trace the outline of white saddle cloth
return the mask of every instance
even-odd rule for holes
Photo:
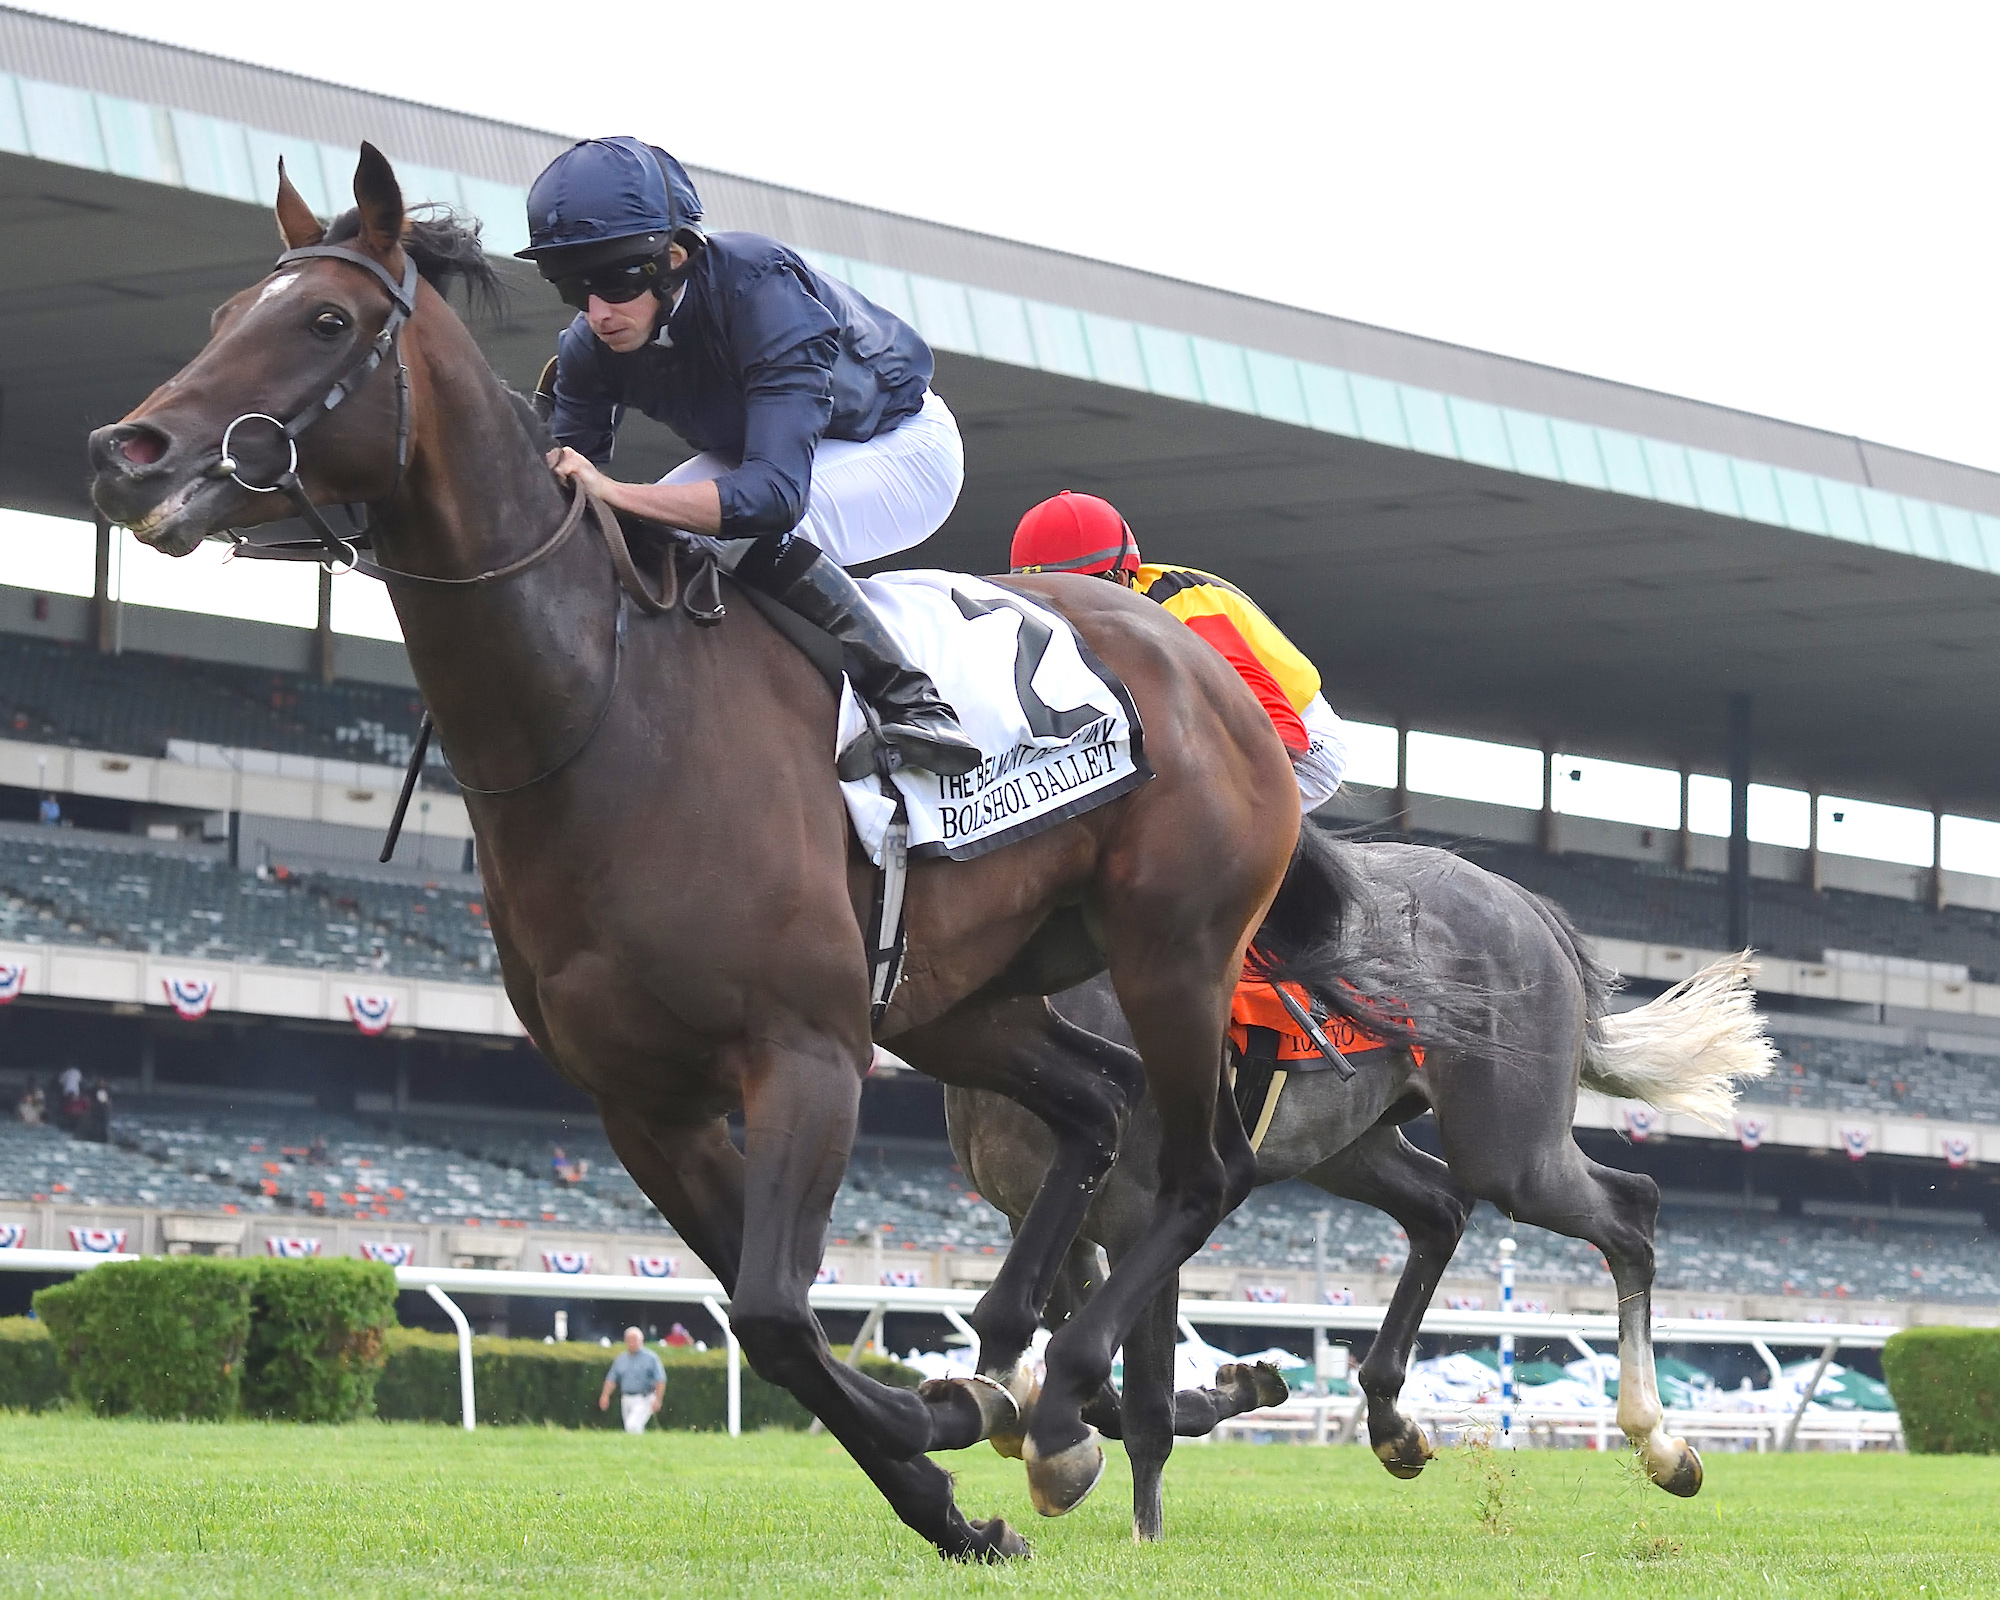
[[[978,768],[957,778],[900,768],[891,777],[907,808],[909,857],[967,859],[1033,834],[1115,798],[1150,778],[1138,715],[1123,684],[1091,653],[1064,618],[1048,607],[980,579],[939,571],[896,572],[860,585],[909,660],[927,672],[986,758]],[[870,859],[878,865],[896,805],[873,775],[840,785],[855,829]],[[843,683],[835,755],[866,731],[866,721],[851,684]]]

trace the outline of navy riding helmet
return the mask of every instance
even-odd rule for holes
[[[526,201],[531,243],[516,255],[536,263],[548,279],[586,272],[608,263],[661,253],[679,229],[697,229],[702,217],[701,201],[691,180],[675,157],[630,135],[582,140],[552,161],[533,183]]]

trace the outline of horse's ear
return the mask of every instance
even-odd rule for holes
[[[291,183],[281,155],[278,164],[279,181],[275,209],[281,239],[287,249],[296,249],[316,244],[323,239],[325,231],[307,203]]]
[[[374,254],[386,258],[395,252],[400,244],[405,215],[403,195],[390,163],[373,144],[362,142],[353,185],[359,215],[361,243]]]

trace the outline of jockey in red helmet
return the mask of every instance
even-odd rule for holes
[[[1322,696],[1319,672],[1248,597],[1218,577],[1189,567],[1143,564],[1130,528],[1115,508],[1099,497],[1066,491],[1031,508],[1017,526],[1009,559],[1014,573],[1074,572],[1117,582],[1161,604],[1225,655],[1259,698],[1291,756],[1304,810],[1309,813],[1336,793],[1348,757],[1339,719]]]

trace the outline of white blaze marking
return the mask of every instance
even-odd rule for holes
[[[296,281],[301,273],[294,271],[276,278],[267,283],[258,295],[255,305],[260,305],[283,291]]]

